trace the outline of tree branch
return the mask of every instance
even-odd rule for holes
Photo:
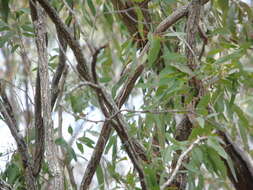
[[[14,116],[14,113],[11,105],[5,91],[3,82],[1,80],[0,82],[0,95],[2,100],[0,100],[1,108],[0,112],[3,116],[4,120],[7,124],[11,132],[11,133],[15,140],[17,144],[18,150],[21,156],[22,160],[22,162],[25,174],[25,180],[27,188],[32,190],[36,190],[37,188],[36,181],[33,175],[33,165],[29,154],[27,145],[24,140],[22,136],[19,132],[18,130],[18,126],[16,120]]]
[[[54,23],[62,37],[64,38],[69,46],[72,50],[78,63],[77,68],[79,70],[85,74],[83,76],[85,80],[90,81],[91,81],[91,77],[84,55],[82,51],[83,51],[79,43],[74,38],[74,37],[67,26],[63,23],[56,11],[49,3],[47,0],[37,0],[41,5],[47,13],[48,15]]]
[[[36,84],[35,89],[35,95],[34,100],[35,104],[34,108],[35,126],[35,150],[33,158],[34,165],[33,172],[33,173],[36,178],[39,174],[42,166],[42,162],[44,157],[45,146],[44,135],[44,130],[42,114],[41,101],[41,88],[40,81],[39,70],[37,70]],[[38,19],[38,15],[35,1],[34,0],[30,0],[29,3],[30,8],[31,12],[31,17],[33,22],[36,22]]]
[[[66,56],[67,44],[63,36],[61,36],[61,33],[57,27],[57,34],[59,42],[59,51],[60,49],[59,58],[59,62],[57,66],[57,68],[52,80],[51,89],[52,97],[51,101],[51,105],[52,111],[59,93],[59,82],[63,73],[66,68]]]
[[[33,173],[36,178],[39,174],[42,166],[42,162],[44,157],[45,145],[45,134],[42,115],[41,100],[41,88],[40,81],[39,70],[37,70],[36,86],[35,93],[35,106],[34,110],[35,122],[35,145],[34,164],[34,169]]]
[[[155,34],[159,34],[165,32],[168,28],[179,20],[183,17],[187,15],[190,7],[191,3],[188,3],[187,5],[180,7],[177,9],[169,16],[160,23],[155,31]],[[207,3],[210,0],[201,0],[201,4],[203,5]]]
[[[95,147],[92,155],[88,163],[82,180],[81,187],[80,189],[88,189],[89,186],[99,163],[104,150],[107,142],[109,138],[112,131],[112,124],[110,121],[106,121],[103,126],[99,137]],[[122,89],[116,99],[116,103],[118,106],[120,108],[129,96],[132,90],[137,79],[138,79],[144,68],[144,66],[140,65],[136,70],[134,74],[133,74],[131,78],[130,76],[128,81]],[[144,156],[146,159],[147,160],[146,156]]]
[[[42,113],[44,129],[48,133],[44,133],[45,135],[44,142],[45,140],[46,159],[47,159],[52,177],[49,184],[51,189],[60,190],[64,188],[64,181],[59,161],[57,155],[57,148],[54,142],[54,131],[53,124],[51,116],[51,97],[49,81],[47,51],[46,25],[45,18],[46,20],[46,15],[42,8],[37,4],[31,1],[31,3],[37,11],[37,20],[32,21],[35,29],[36,43],[38,55],[38,62],[39,72],[41,101],[42,107]],[[40,156],[42,156],[43,152],[40,151]],[[41,159],[39,159],[40,163],[41,165]]]
[[[91,70],[94,82],[97,83],[97,78],[96,69],[97,57],[101,50],[107,47],[107,45],[104,45],[102,46],[95,50],[95,51],[92,57],[91,68]]]

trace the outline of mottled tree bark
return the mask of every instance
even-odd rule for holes
[[[40,92],[42,108],[42,116],[45,133],[44,132],[45,137],[44,140],[45,146],[46,160],[48,163],[50,171],[52,177],[49,181],[48,189],[56,190],[60,190],[64,189],[64,178],[63,173],[61,170],[60,164],[58,158],[58,150],[54,141],[54,131],[53,122],[51,116],[51,94],[49,81],[48,64],[47,46],[46,31],[46,14],[40,6],[39,4],[36,4],[37,14],[37,20],[34,20],[35,33],[36,37],[36,41],[38,56],[38,61],[39,75],[41,91]]]

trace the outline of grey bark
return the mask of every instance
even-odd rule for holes
[[[53,122],[51,116],[51,95],[49,82],[48,63],[47,47],[46,30],[46,14],[41,7],[38,5],[36,5],[38,19],[34,23],[36,37],[36,41],[38,56],[39,75],[40,77],[41,92],[42,114],[45,133],[45,145],[46,161],[48,162],[52,179],[50,179],[48,189],[57,190],[64,190],[64,180],[63,173],[61,169],[59,161],[57,157],[58,155],[58,150],[54,141],[54,131]]]

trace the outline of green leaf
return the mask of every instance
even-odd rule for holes
[[[66,140],[62,138],[58,138],[55,140],[55,144],[58,145],[62,146],[66,151],[67,149],[67,161],[70,162],[73,158],[76,162],[77,160],[77,158],[75,152],[72,147],[70,147],[66,141],[64,141]]]
[[[197,117],[196,119],[198,123],[201,128],[204,128],[205,123],[205,119],[202,117]]]
[[[73,135],[73,129],[70,125],[68,128],[68,133],[72,135]]]
[[[207,144],[215,150],[216,150],[219,155],[225,159],[229,158],[228,157],[227,153],[225,151],[222,146],[221,146],[219,142],[218,137],[209,137],[207,143]]]
[[[94,17],[96,14],[96,10],[92,0],[87,0],[88,5]]]
[[[112,88],[112,97],[115,98],[117,91],[122,85],[126,80],[127,79],[127,75],[124,75],[124,76],[120,78],[120,79]]]
[[[132,0],[133,2],[140,3],[144,1],[145,0]]]
[[[218,5],[223,12],[222,16],[224,25],[225,25],[228,17],[228,11],[229,9],[228,4],[228,0],[218,0]]]
[[[22,36],[23,35],[26,37],[30,38],[34,38],[36,36],[32,33],[26,32],[22,32]]]
[[[74,94],[69,97],[70,99],[71,106],[74,112],[76,113],[80,113],[85,109],[87,105],[85,99],[84,101],[83,93],[79,93],[81,94]]]
[[[165,54],[163,56],[164,60],[165,58],[166,64],[167,66],[167,62],[169,64],[171,64],[171,62],[176,62],[185,63],[187,61],[186,56],[183,55],[178,53],[172,52],[165,48]]]
[[[99,164],[96,170],[96,174],[99,186],[99,188],[100,190],[104,190],[105,189],[104,186],[104,176],[102,168],[100,164]]]
[[[0,12],[4,21],[7,23],[9,14],[10,12],[9,4],[9,0],[0,0]]]
[[[14,184],[20,174],[19,168],[15,163],[11,163],[11,165],[9,165],[6,172],[7,172],[8,181],[6,181],[10,184]]]
[[[144,31],[144,24],[143,23],[144,17],[140,8],[138,7],[137,6],[135,10],[137,14],[138,23],[137,24],[138,30],[142,38],[145,38],[145,32],[147,31]]]
[[[228,9],[228,0],[218,0],[218,4],[222,11],[227,11]]]
[[[164,127],[165,125],[163,121],[165,120],[163,119],[162,115],[154,115],[154,119],[156,124],[156,131],[158,139],[159,145],[163,150],[165,146],[165,138],[166,138],[165,136],[166,132],[165,134],[165,129]]]
[[[200,102],[198,104],[196,109],[198,114],[206,116],[207,114],[208,116],[208,109],[207,111],[208,104],[210,101],[210,95],[208,94],[206,95],[200,99]]]
[[[151,38],[151,42],[150,49],[148,55],[148,63],[150,67],[155,61],[156,61],[160,51],[161,46],[160,42],[160,38],[157,36],[152,36]]]
[[[167,163],[172,160],[172,156],[173,156],[172,152],[173,150],[171,146],[169,146],[165,148],[163,152],[163,159],[164,163]]]
[[[73,18],[73,16],[72,15],[68,15],[68,16],[65,21],[65,23],[68,27],[70,25]]]
[[[80,143],[76,142],[77,148],[81,151],[79,152],[84,153],[83,145]]]
[[[160,189],[158,184],[157,183],[156,171],[155,169],[150,166],[152,165],[147,165],[144,169],[145,175],[146,173],[147,181],[149,189],[155,190],[159,190]]]
[[[71,7],[72,7],[73,1],[74,0],[66,0],[67,4]]]
[[[207,122],[204,128],[198,127],[193,128],[193,129],[189,138],[189,140],[191,140],[195,139],[199,136],[206,136],[210,135],[213,129],[213,126],[208,125],[208,124]]]
[[[10,30],[9,26],[7,26],[9,25],[4,22],[0,20],[0,32],[3,31]]]
[[[107,83],[111,81],[113,79],[110,77],[101,77],[99,80],[99,82],[103,83]]]
[[[135,180],[133,179],[135,179],[135,175],[134,175],[130,172],[128,172],[126,176],[126,181],[129,186],[130,186],[134,189],[135,184]]]
[[[62,138],[57,138],[55,141],[56,146],[57,145],[66,146],[69,144]]]
[[[116,138],[118,138],[114,135],[115,136],[111,136],[109,139],[109,141],[107,145],[105,150],[105,154],[107,154],[111,148],[116,142]]]
[[[103,9],[104,17],[109,24],[110,27],[110,29],[113,23],[113,18],[111,14],[108,14],[109,10],[110,9],[108,9],[106,4],[103,4]]]
[[[13,31],[9,31],[4,35],[0,36],[0,48],[2,48],[6,42],[11,41],[9,40],[13,40],[12,39],[15,34],[15,32]]]
[[[210,161],[212,162],[213,168],[216,174],[217,174],[224,179],[226,178],[227,174],[227,172],[226,167],[224,163],[219,156],[215,151],[212,151],[212,149],[208,149],[208,156]]]
[[[233,107],[234,113],[235,111],[237,115],[245,128],[249,129],[250,127],[249,122],[245,115],[243,110],[238,106],[234,104]]]
[[[231,171],[234,178],[237,183],[238,181],[238,179],[236,175],[235,169],[233,163],[233,162],[229,156],[227,160],[227,161],[230,171]]]
[[[190,68],[186,65],[182,63],[172,63],[170,64],[173,68],[174,67],[180,71],[189,75],[189,76],[193,76],[194,74],[191,69],[188,69]]]
[[[249,150],[248,139],[248,130],[251,128],[249,122],[244,113],[242,109],[238,106],[234,104],[233,107],[233,109],[236,113],[239,118],[239,122],[237,122],[237,125],[239,129],[242,141],[243,141],[243,146],[244,144],[245,149]]]
[[[20,8],[19,11],[22,12],[26,14],[30,14],[30,9],[28,8]]]
[[[195,163],[194,163],[192,159],[189,163],[185,164],[184,165],[185,168],[189,171],[195,173],[196,176],[196,174],[199,175],[200,173],[199,167],[196,167]]]
[[[241,49],[240,49],[238,50],[237,50],[234,52],[228,55],[221,57],[217,60],[216,60],[214,64],[219,64],[232,60],[236,60],[240,58],[241,56],[242,58],[242,53],[243,53]]]
[[[69,159],[67,159],[69,163],[73,158],[76,162],[77,161],[77,157],[75,152],[73,148],[68,146],[67,149],[67,153],[68,157],[67,158]]]
[[[33,24],[25,24],[20,27],[24,30],[24,31],[34,33],[34,29],[32,25]]]
[[[83,136],[83,137],[78,138],[78,140],[85,144],[87,146],[91,148],[94,148],[93,144],[94,146],[95,142],[94,141],[87,137]]]
[[[199,163],[202,163],[204,158],[203,152],[202,151],[199,147],[195,147],[192,151],[192,155],[193,159]]]
[[[242,141],[243,141],[244,148],[247,150],[249,150],[248,139],[248,133],[245,127],[246,126],[241,125],[241,123],[238,124],[238,125]]]

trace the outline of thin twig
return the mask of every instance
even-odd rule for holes
[[[170,178],[162,185],[161,185],[160,189],[163,190],[171,184],[171,183],[174,179],[182,164],[184,159],[192,150],[192,149],[202,141],[207,139],[208,137],[206,136],[202,136],[204,137],[198,137],[197,140],[194,141],[187,149],[187,150],[182,153],[179,158],[177,162],[176,166],[174,170],[170,176]]]
[[[208,37],[201,27],[202,26],[198,25],[198,29],[201,39],[202,37],[203,43],[198,59],[200,61],[203,55],[205,50],[205,46],[207,45],[208,41]]]
[[[95,50],[95,51],[92,57],[91,68],[91,70],[93,78],[95,84],[97,84],[97,80],[96,67],[97,59],[98,55],[102,49],[106,48],[107,47],[107,43],[106,45],[104,45]]]

